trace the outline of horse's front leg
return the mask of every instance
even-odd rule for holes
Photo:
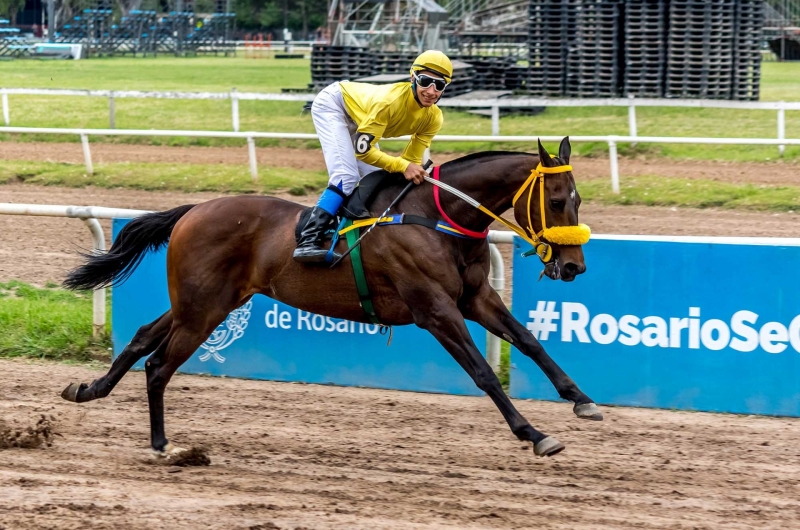
[[[518,321],[512,316],[498,294],[489,286],[488,282],[484,282],[474,296],[463,300],[460,304],[463,316],[480,324],[494,335],[509,342],[538,365],[554,386],[560,397],[575,404],[573,410],[578,417],[598,421],[603,419],[602,414],[597,406],[557,364],[547,353],[539,341]]]
[[[533,442],[535,454],[539,456],[551,456],[563,450],[564,446],[555,438],[544,434],[533,428],[525,418],[517,411],[504,391],[497,377],[472,341],[464,320],[455,303],[442,290],[417,290],[404,296],[411,309],[416,325],[430,332],[454,358],[473,380],[477,386],[491,398],[502,414],[513,432],[520,440]]]

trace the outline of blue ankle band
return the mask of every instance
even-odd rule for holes
[[[342,195],[330,189],[326,189],[318,200],[317,206],[329,213],[331,215],[336,215],[336,214],[344,199]]]

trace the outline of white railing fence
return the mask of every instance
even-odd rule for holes
[[[93,240],[93,251],[98,252],[105,252],[106,246],[104,234],[98,219],[127,218],[135,218],[152,212],[147,210],[141,210],[86,206],[44,205],[30,204],[0,203],[0,215],[44,216],[82,219],[90,229]],[[492,230],[489,234],[490,250],[490,284],[501,296],[505,288],[504,261],[496,244],[513,244],[513,233]],[[105,288],[100,288],[93,291],[93,335],[97,336],[103,333],[106,322],[106,299]],[[499,369],[501,346],[501,340],[487,331],[487,360],[495,371]]]
[[[715,100],[681,100],[638,98],[588,99],[557,99],[520,97],[501,99],[444,99],[438,103],[439,107],[462,108],[491,108],[491,136],[500,136],[500,108],[574,107],[628,107],[629,137],[637,137],[637,107],[742,109],[753,110],[771,110],[777,112],[777,140],[786,138],[786,110],[800,110],[800,102],[758,102]],[[114,129],[116,125],[115,112],[115,99],[122,98],[184,99],[189,100],[230,100],[232,128],[235,133],[240,130],[239,100],[275,101],[297,101],[308,102],[314,100],[315,94],[289,94],[238,92],[235,87],[229,92],[171,92],[55,89],[0,88],[0,99],[2,103],[4,124],[10,127],[10,115],[8,95],[107,97],[109,106],[109,128]],[[779,154],[783,156],[785,144],[778,143]]]
[[[0,203],[0,215],[44,216],[74,218],[82,220],[88,227],[92,235],[94,252],[104,252],[106,248],[105,237],[101,226],[97,219],[108,219],[116,217],[135,217],[149,213],[148,211],[99,207],[92,207],[5,203]],[[103,333],[106,321],[105,289],[96,289],[93,293],[93,335],[97,336]]]
[[[34,128],[18,127],[0,127],[0,133],[77,135],[81,138],[87,174],[94,173],[88,136],[156,136],[238,138],[247,140],[250,173],[254,183],[258,181],[258,170],[255,145],[255,139],[260,138],[283,139],[317,139],[317,134],[308,133],[197,131],[177,130],[84,129]],[[717,138],[610,136],[570,136],[570,142],[605,142],[609,148],[611,185],[613,193],[620,193],[619,169],[617,145],[621,143],[688,144],[731,145],[800,145],[800,139]],[[534,145],[539,140],[547,142],[560,142],[562,136],[496,136],[462,135],[436,135],[436,141],[465,142],[520,142]],[[407,136],[394,139],[384,139],[388,141],[396,140],[407,141],[411,137]]]

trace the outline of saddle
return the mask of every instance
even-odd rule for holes
[[[333,248],[339,236],[343,234],[347,241],[348,247],[353,249],[350,256],[361,306],[370,322],[381,325],[381,334],[388,328],[380,322],[375,312],[361,259],[360,248],[356,245],[361,228],[376,223],[380,225],[413,224],[419,225],[460,238],[475,238],[475,236],[464,233],[447,222],[409,214],[392,214],[379,219],[372,217],[369,208],[378,192],[392,184],[406,184],[402,174],[378,170],[364,177],[352,193],[343,203],[339,210],[338,215],[325,232],[324,237],[332,240],[331,248]],[[296,242],[300,242],[302,229],[306,224],[313,208],[309,207],[302,212],[295,230]],[[327,255],[332,258],[332,252]],[[391,331],[389,341],[391,343]]]
[[[372,218],[369,207],[379,191],[391,185],[405,182],[403,175],[399,173],[390,173],[384,170],[379,170],[365,176],[359,183],[352,194],[346,198],[339,210],[336,225],[338,226],[342,218],[353,220]],[[301,214],[295,230],[296,241],[300,242],[300,234],[310,215],[312,207],[308,207]],[[335,227],[332,225],[330,230],[326,232],[326,237],[331,236]]]

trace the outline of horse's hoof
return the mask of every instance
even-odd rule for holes
[[[151,455],[155,458],[168,458],[179,454],[186,451],[187,449],[168,443],[163,450],[159,450],[151,448]]]
[[[68,401],[77,403],[79,399],[77,399],[79,391],[87,387],[86,383],[77,383],[73,382],[61,392],[61,397]]]
[[[534,444],[534,453],[538,456],[552,456],[564,450],[565,446],[555,438],[551,436],[549,436]]]
[[[603,415],[595,403],[585,403],[583,404],[576,404],[573,409],[573,410],[577,417],[584,419],[596,421],[603,421]]]

